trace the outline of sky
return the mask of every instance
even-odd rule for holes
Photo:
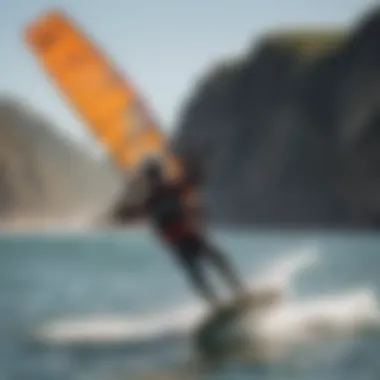
[[[61,129],[80,139],[89,139],[85,126],[52,85],[27,48],[23,40],[23,28],[42,12],[54,8],[60,8],[69,13],[103,50],[107,52],[120,70],[129,76],[146,99],[164,129],[169,130],[173,128],[181,106],[191,93],[198,78],[220,60],[244,53],[263,33],[280,28],[295,27],[347,27],[372,6],[380,4],[378,0],[118,0],[0,0],[0,95],[9,94],[26,102],[53,121]]]

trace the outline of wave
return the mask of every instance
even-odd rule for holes
[[[296,277],[321,262],[321,254],[317,248],[307,244],[306,247],[290,252],[281,260],[277,260],[264,270],[261,277],[249,281],[250,289],[263,292],[274,291],[280,296],[276,305],[262,310],[258,315],[254,310],[245,317],[241,325],[246,335],[252,341],[253,347],[258,348],[273,360],[298,345],[334,338],[351,338],[366,331],[380,328],[380,310],[375,292],[369,286],[337,293],[309,297],[308,299],[300,298],[294,285]],[[82,344],[103,345],[149,341],[172,334],[191,334],[206,316],[207,310],[201,302],[189,302],[183,305],[162,312],[132,317],[121,315],[96,315],[57,320],[45,324],[33,332],[34,339],[49,345]]]

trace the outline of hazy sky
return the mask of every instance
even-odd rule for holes
[[[263,32],[279,27],[311,25],[315,26],[336,24],[345,26],[372,5],[379,4],[377,0],[175,0],[0,0],[0,92],[13,94],[25,100],[57,123],[60,127],[80,135],[85,130],[81,123],[52,86],[23,43],[22,31],[28,21],[35,17],[42,11],[55,7],[64,9],[92,34],[98,44],[110,54],[120,69],[129,74],[149,102],[159,119],[167,129],[172,126],[181,103],[189,93],[194,82],[201,73],[220,58],[241,52]]]

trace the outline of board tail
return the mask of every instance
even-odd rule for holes
[[[25,36],[26,42],[49,77],[97,138],[107,149],[115,161],[121,168],[131,172],[136,170],[144,158],[153,155],[161,157],[171,173],[179,174],[179,165],[168,149],[164,134],[152,117],[146,105],[130,81],[121,75],[110,60],[106,56],[64,12],[54,10],[46,13],[26,27]]]

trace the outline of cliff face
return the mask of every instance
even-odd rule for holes
[[[380,217],[380,178],[378,167],[380,163],[380,89],[380,10],[372,13],[358,24],[351,33],[343,34],[331,31],[268,36],[250,53],[239,61],[220,65],[205,77],[184,107],[173,143],[174,148],[184,161],[188,169],[202,184],[210,216],[214,221],[231,224],[242,223],[259,226],[369,227],[376,226]]]
[[[61,135],[49,122],[14,99],[2,98],[0,103],[0,227],[16,226],[61,225],[89,225],[106,212],[120,186],[120,177],[111,164],[104,161],[99,162],[83,147]]]

